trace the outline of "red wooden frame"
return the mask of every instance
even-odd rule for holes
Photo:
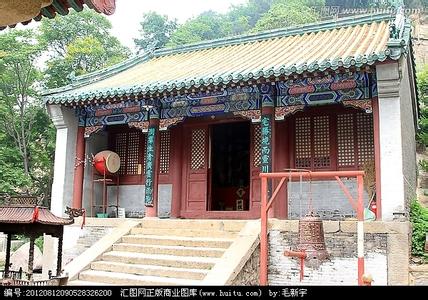
[[[289,145],[289,168],[296,168],[295,162],[296,150],[295,123],[297,117],[311,117],[311,119],[316,116],[325,115],[330,116],[330,130],[329,134],[330,144],[330,167],[326,168],[313,168],[313,161],[311,163],[311,168],[304,168],[313,171],[346,171],[359,170],[363,167],[358,165],[358,144],[357,125],[356,121],[357,113],[361,113],[363,111],[357,109],[344,107],[340,105],[336,105],[332,106],[313,107],[297,113],[288,119],[288,134],[290,138]],[[338,163],[338,141],[337,116],[340,114],[353,114],[354,126],[354,153],[355,161],[353,166],[340,167]],[[311,121],[311,141],[313,141],[313,134],[316,130],[313,126],[313,122]],[[311,159],[313,160],[314,154],[314,149],[312,145],[311,152]],[[375,124],[375,116],[373,116],[373,127]]]
[[[307,179],[318,179],[323,180],[333,178],[338,182],[354,209],[356,209],[358,221],[357,227],[358,277],[358,284],[363,285],[362,277],[364,273],[364,214],[363,191],[363,183],[364,171],[333,171],[315,172],[299,171],[291,173],[287,172],[269,173],[261,173],[261,192],[262,198],[260,215],[261,215],[260,251],[260,259],[259,284],[264,286],[268,284],[268,221],[270,208],[272,207],[284,183],[291,177],[296,179],[300,177]],[[356,177],[357,181],[357,202],[349,196],[350,194],[348,190],[341,181],[339,177]],[[276,185],[272,196],[268,196],[268,180],[275,180],[273,179],[281,180]]]
[[[189,172],[190,146],[186,133],[191,132],[192,129],[205,127],[205,128],[209,129],[210,125],[217,124],[232,123],[250,121],[238,117],[225,115],[227,116],[216,116],[215,118],[207,117],[188,119],[176,129],[176,134],[179,134],[182,142],[179,149],[182,154],[180,159],[181,167],[181,177],[175,176],[173,181],[173,190],[180,190],[177,188],[174,189],[174,185],[180,185],[181,193],[180,204],[172,204],[174,212],[175,214],[180,207],[180,217],[189,218],[211,218],[234,219],[252,219],[260,217],[260,198],[256,201],[254,201],[250,191],[250,197],[249,210],[245,211],[207,211],[206,204],[203,210],[188,210],[187,188],[187,180]],[[250,158],[251,165],[250,168],[250,174],[253,170],[252,161],[253,157],[251,153]],[[253,176],[249,176],[256,178],[259,183],[260,179],[258,178],[259,172]],[[249,143],[252,150],[253,148],[253,140]],[[253,183],[250,177],[250,190]],[[173,201],[177,201],[177,196],[173,197]],[[177,147],[178,142],[176,141],[174,147]],[[175,148],[170,151],[175,152],[177,148]],[[207,193],[209,188],[207,184]],[[204,203],[207,204],[209,199]],[[208,139],[207,141],[207,149],[208,147]],[[175,165],[174,170],[177,170]]]

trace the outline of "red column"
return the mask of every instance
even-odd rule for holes
[[[259,283],[262,287],[268,285],[268,225],[268,218],[266,209],[268,200],[268,177],[262,177],[261,180],[261,222],[260,245],[260,258]]]
[[[374,144],[375,166],[375,171],[376,191],[376,195],[377,217],[376,215],[377,220],[381,220],[382,216],[381,205],[382,201],[381,200],[381,170],[380,143],[379,114],[379,110],[378,97],[372,99],[373,122],[374,136],[373,134],[374,140]]]
[[[159,123],[159,118],[150,119],[150,123],[149,128],[155,128],[154,148],[154,154],[153,165],[154,169],[153,174],[152,188],[153,192],[152,191],[152,196],[153,206],[146,206],[146,217],[158,217],[158,184],[159,180],[160,158],[160,146]],[[147,162],[146,165],[147,167]]]
[[[85,148],[85,140],[84,136],[85,128],[83,127],[78,127],[76,145],[76,150],[74,170],[73,198],[72,204],[73,208],[82,208],[83,183],[84,175]]]
[[[181,203],[181,197],[182,175],[182,165],[183,167],[182,158],[182,141],[181,136],[182,132],[181,127],[174,127],[171,131],[171,154],[171,165],[172,167],[170,171],[172,178],[172,194],[171,213],[171,217],[176,218],[180,217]]]

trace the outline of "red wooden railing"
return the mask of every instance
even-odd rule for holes
[[[268,285],[268,214],[270,209],[285,181],[297,178],[312,179],[322,179],[335,178],[351,205],[357,213],[358,222],[357,233],[358,238],[357,243],[358,251],[358,284],[362,286],[362,276],[364,273],[364,214],[363,191],[363,181],[364,171],[338,171],[316,172],[312,172],[304,170],[294,170],[291,172],[265,173],[260,173],[261,181],[261,226],[260,257],[260,285]],[[347,188],[340,179],[342,177],[356,177],[357,181],[358,190],[357,203],[353,198]],[[269,200],[268,198],[268,179],[281,179],[273,192]]]

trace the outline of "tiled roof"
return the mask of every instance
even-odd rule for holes
[[[48,209],[44,207],[32,206],[0,206],[0,223],[11,223],[15,224],[19,223],[23,224],[30,223],[37,223],[49,225],[68,225],[73,223],[75,219],[57,217]]]
[[[254,79],[284,76],[306,72],[323,71],[329,69],[335,70],[342,67],[347,68],[355,66],[371,65],[389,59],[396,60],[409,50],[410,24],[404,17],[397,16],[396,20],[391,20],[391,15],[367,15],[279,30],[194,44],[173,49],[161,49],[142,55],[110,68],[79,77],[70,85],[43,93],[46,103],[69,103],[88,100],[159,93],[208,85],[223,85],[231,82],[246,81]]]
[[[69,9],[73,9],[77,11],[82,11],[85,3],[89,8],[93,9],[99,13],[103,13],[107,15],[113,14],[115,10],[115,0],[49,0],[45,0],[40,2],[40,7],[35,14],[29,14],[32,16],[24,20],[20,19],[20,13],[23,13],[22,17],[28,15],[25,13],[28,10],[32,11],[32,9],[28,7],[27,1],[15,1],[14,5],[15,9],[18,13],[16,18],[12,18],[16,21],[12,24],[6,23],[9,27],[15,27],[17,22],[18,24],[20,22],[26,25],[34,19],[35,21],[39,21],[43,18],[41,17],[54,18],[57,14],[62,15],[66,15],[69,13]],[[4,13],[13,14],[14,11],[10,12],[8,11]],[[0,27],[0,30],[6,28],[4,27]]]

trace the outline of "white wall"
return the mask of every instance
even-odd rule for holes
[[[48,112],[57,130],[55,155],[54,164],[54,175],[52,188],[51,207],[52,212],[57,215],[60,216],[64,215],[64,209],[66,205],[70,206],[72,201],[74,170],[74,163],[76,146],[76,142],[78,125],[74,110],[56,105],[48,105]]]
[[[74,164],[78,124],[77,118],[73,109],[62,107],[58,105],[48,105],[48,112],[57,130],[56,139],[56,145],[54,163],[54,175],[52,187],[51,204],[51,211],[58,216],[64,216],[65,206],[71,206],[73,191],[74,169]],[[48,270],[56,271],[57,247],[57,239],[44,235],[43,263],[43,275],[46,279]]]
[[[378,85],[379,117],[379,122],[381,179],[382,207],[382,218],[384,221],[393,219],[393,212],[403,212],[405,204],[403,170],[402,133],[401,122],[402,122],[400,100],[400,92],[399,94],[401,80],[398,62],[393,63],[377,65],[376,70]]]

